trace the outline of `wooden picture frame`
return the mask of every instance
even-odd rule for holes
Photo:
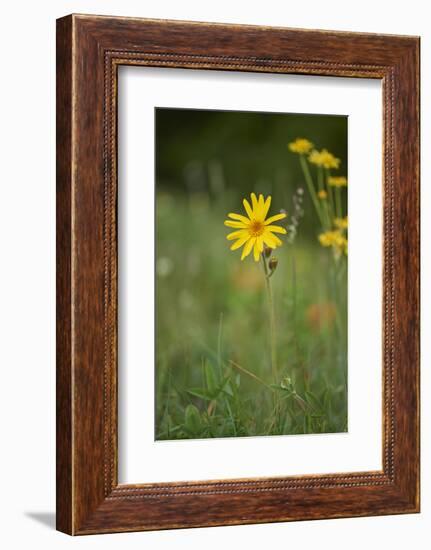
[[[57,529],[72,535],[97,533],[408,513],[419,512],[419,38],[415,37],[108,17],[72,15],[57,20]],[[383,364],[383,467],[381,471],[199,482],[118,485],[117,470],[117,245],[116,236],[117,156],[117,68],[122,65],[334,76],[381,79],[383,86],[384,167]]]

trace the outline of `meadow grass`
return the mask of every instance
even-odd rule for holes
[[[240,252],[231,252],[226,239],[227,229],[222,225],[227,212],[232,209],[228,192],[211,200],[206,193],[177,193],[158,190],[156,209],[156,439],[182,439],[341,432],[347,431],[347,270],[333,261],[330,251],[319,245],[316,235],[298,235],[293,244],[284,243],[276,252],[279,263],[272,279],[276,320],[277,380],[272,373],[269,328],[269,313],[262,265],[248,258],[241,263]]]

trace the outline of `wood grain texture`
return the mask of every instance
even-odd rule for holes
[[[56,517],[57,529],[67,532],[72,532],[72,468],[72,351],[71,345],[72,333],[72,310],[71,266],[72,256],[71,246],[72,220],[71,185],[72,153],[71,109],[72,101],[72,42],[71,27],[67,20],[62,19],[57,22],[57,85],[56,89],[57,111],[56,145],[57,149],[56,176],[56,209],[57,213],[56,226],[56,257],[57,261],[56,300],[56,340],[57,344],[56,411],[56,436],[57,440],[56,455],[57,470],[56,483]]]
[[[58,20],[57,59],[57,347],[57,529],[74,534],[281,521],[415,512],[419,510],[419,73],[419,38],[410,37],[214,24],[72,15]],[[377,78],[383,81],[384,123],[384,168],[383,364],[383,471],[289,477],[130,485],[118,485],[117,468],[117,136],[117,68],[121,64],[164,67]]]

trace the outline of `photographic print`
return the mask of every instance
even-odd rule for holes
[[[330,433],[347,432],[347,277],[348,255],[347,172],[347,117],[334,115],[252,112],[157,108],[155,112],[156,142],[156,312],[155,440],[162,440]]]
[[[420,157],[420,37],[71,14],[57,20],[57,218],[56,529],[77,535],[413,513],[420,512]]]

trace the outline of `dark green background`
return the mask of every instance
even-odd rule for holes
[[[299,137],[307,137],[317,149],[326,148],[343,161],[337,174],[347,175],[347,116],[226,111],[156,108],[156,176],[158,188],[167,189],[172,193],[208,192],[211,198],[221,190],[211,185],[211,165],[218,162],[222,165],[224,189],[241,197],[253,191],[273,194],[274,203],[283,203],[289,211],[289,198],[296,187],[305,185],[297,157],[288,151],[287,144]],[[310,226],[306,218],[304,226]],[[311,204],[307,195],[306,204]]]

